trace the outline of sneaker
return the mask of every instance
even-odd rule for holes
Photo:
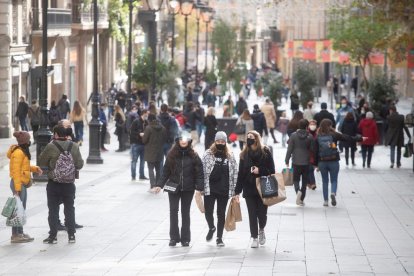
[[[303,192],[299,191],[297,193],[296,204],[299,205],[300,205],[302,193]]]
[[[15,234],[17,235],[12,235],[11,238],[11,243],[26,243],[31,241],[25,237],[24,238],[24,234]]]
[[[57,225],[57,230],[60,231],[67,231],[67,230],[66,226],[59,222],[58,227]]]
[[[71,243],[75,243],[76,242],[75,235],[71,234],[73,235],[69,235],[68,238],[68,242]]]
[[[224,247],[225,245],[222,239],[223,238],[217,238],[216,243],[218,248],[219,247]]]
[[[298,205],[304,207],[302,206],[306,206],[305,205],[304,201],[301,200]]]
[[[259,243],[260,245],[264,245],[266,242],[266,238],[265,234],[264,229],[259,229]]]
[[[208,242],[212,240],[213,236],[214,232],[215,234],[216,228],[214,227],[210,229],[209,229],[208,233],[206,237],[206,241]]]
[[[24,238],[25,238],[30,242],[34,240],[35,239],[27,234],[24,233],[22,234]]]
[[[317,188],[316,184],[312,184],[312,190],[315,190]]]
[[[170,240],[169,242],[169,246],[172,247],[176,246],[177,242],[176,240]]]
[[[150,179],[144,176],[143,177],[139,177],[139,180],[148,180]]]
[[[186,241],[185,242],[181,242],[182,247],[189,247],[189,245],[190,243]]]
[[[391,163],[390,168],[394,168],[394,164],[392,164]]]
[[[251,245],[251,248],[258,248],[259,246],[258,239],[257,238],[253,238]]]
[[[44,240],[43,239],[43,243],[48,244],[56,244],[57,242],[57,238],[52,236],[50,236]]]
[[[336,198],[335,194],[331,194],[331,202],[332,206],[336,206],[337,202],[336,203]]]
[[[75,223],[75,229],[80,229],[84,227],[83,225],[78,225],[80,224]]]
[[[328,201],[329,200],[325,200],[323,204],[324,207],[328,207],[329,206]]]
[[[131,177],[131,181],[135,181],[136,179],[136,177]]]
[[[401,164],[397,164],[397,168],[400,168],[401,166]]]

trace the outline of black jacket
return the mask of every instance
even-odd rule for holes
[[[317,121],[317,125],[319,126],[321,121],[324,119],[328,119],[331,120],[333,128],[334,126],[335,128],[336,124],[335,119],[333,114],[326,110],[321,110],[321,111],[315,114],[314,119],[315,120]]]
[[[314,141],[311,135],[305,130],[299,129],[291,135],[289,140],[288,147],[285,159],[285,164],[289,164],[290,159],[292,156],[292,165],[310,165],[310,155],[313,148],[313,143]]]
[[[206,128],[205,135],[205,147],[206,149],[210,147],[210,145],[214,142],[216,131],[217,133],[217,126],[218,124],[215,116],[213,115],[207,115],[204,120],[204,124]]]
[[[158,117],[161,123],[164,127],[165,128],[167,133],[167,137],[166,142],[170,144],[172,144],[175,140],[178,134],[178,128],[177,123],[174,117],[170,116],[167,112],[161,112]]]
[[[141,117],[137,117],[132,123],[130,130],[130,144],[136,144],[143,145],[142,136],[141,138],[140,133],[144,133],[145,128],[147,124]]]
[[[163,188],[169,178],[172,182],[178,183],[181,191],[192,191],[196,190],[200,191],[204,191],[204,179],[203,168],[201,160],[198,155],[194,159],[188,154],[188,150],[180,150],[181,156],[174,160],[176,166],[173,166],[169,163],[171,159],[167,158],[165,165],[164,163],[163,173],[157,185],[159,187]],[[171,169],[172,167],[175,167],[172,172]]]
[[[259,111],[258,113],[257,111],[250,115],[253,120],[254,126],[254,130],[256,130],[263,138],[263,131],[267,136],[268,134],[266,120],[263,112]]]
[[[243,113],[245,109],[249,109],[248,108],[247,102],[242,98],[239,98],[239,99],[236,104],[236,112],[240,117],[242,113]]]
[[[396,112],[391,114],[390,114],[387,119],[387,128],[385,136],[385,145],[396,146],[402,147],[404,144],[404,132],[402,131],[405,131],[408,137],[411,138],[411,135],[408,130],[407,126],[405,126],[405,123],[404,116],[399,114]]]
[[[344,121],[340,129],[340,132],[347,135],[352,136],[354,136],[358,134],[358,124],[354,121],[356,120],[350,119],[352,120],[344,120]],[[356,149],[356,142],[354,141],[341,141],[342,146],[347,147],[351,147],[352,149]]]
[[[17,110],[15,116],[17,116],[19,118],[26,118],[28,114],[29,109],[29,105],[25,102],[19,102],[18,105]]]
[[[265,154],[261,158],[255,159],[251,158],[247,153],[246,156],[240,158],[239,168],[237,182],[235,192],[236,195],[243,192],[243,197],[259,196],[256,186],[256,178],[260,176],[267,176],[275,173],[275,167],[273,158],[271,153],[268,147],[265,147],[264,150]],[[253,175],[251,172],[251,166],[255,166],[259,168],[259,175]]]

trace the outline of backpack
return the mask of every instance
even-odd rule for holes
[[[72,147],[74,142],[70,142],[70,143],[67,150],[66,151],[55,141],[53,141],[53,144],[59,149],[60,153],[58,159],[57,159],[54,171],[54,181],[58,182],[59,183],[74,183],[76,176],[76,170],[73,158],[71,152]]]
[[[60,115],[57,109],[50,109],[49,114],[49,119],[50,123],[55,123],[57,124],[60,120]]]
[[[317,139],[319,147],[319,159],[322,161],[333,161],[338,159],[338,153],[337,148],[332,135],[321,135],[323,136],[318,136]]]

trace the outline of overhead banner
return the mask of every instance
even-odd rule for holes
[[[316,44],[316,61],[319,63],[323,63],[332,61],[331,60],[331,53],[330,55],[331,47],[331,41],[329,40],[325,40],[323,41],[317,41]]]
[[[302,57],[303,59],[308,60],[316,60],[316,41],[303,41],[303,45],[302,52],[303,50]]]
[[[303,41],[294,41],[294,56],[292,57],[297,58],[303,58]]]
[[[384,55],[384,54],[380,52],[376,52],[371,54],[370,55],[370,61],[372,65],[384,65],[385,60]]]
[[[407,60],[407,65],[409,69],[414,69],[414,46],[413,44],[408,47]]]

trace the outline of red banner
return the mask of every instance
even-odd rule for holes
[[[294,54],[294,42],[292,41],[288,41],[287,56],[290,58],[292,58]]]
[[[376,53],[371,53],[370,56],[370,61],[372,65],[384,65],[384,54],[380,52],[374,52]]]
[[[414,67],[414,45],[410,45],[408,48],[407,59],[407,66],[409,69],[413,69]]]
[[[315,60],[316,58],[316,41],[304,41],[303,44],[303,59],[308,60]]]

